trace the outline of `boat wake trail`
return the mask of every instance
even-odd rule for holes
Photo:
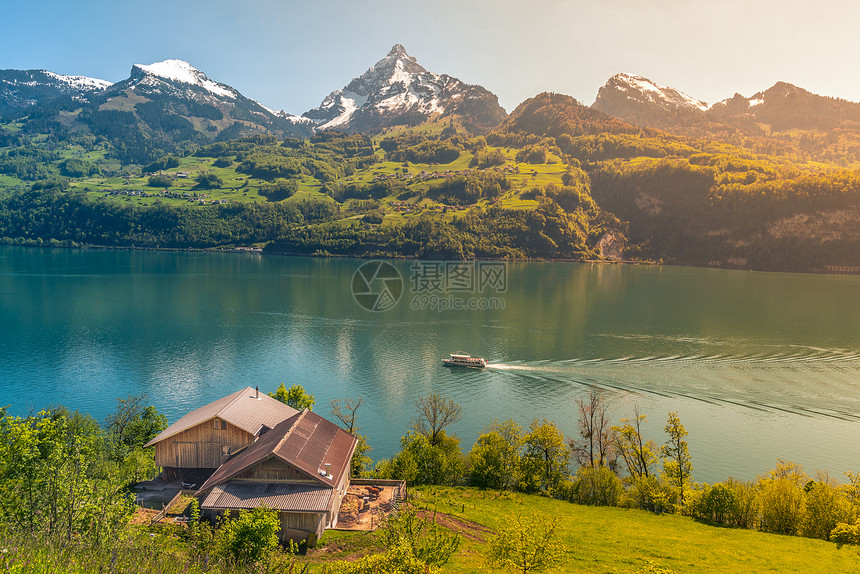
[[[738,406],[756,410],[860,421],[860,352],[851,350],[837,350],[806,347],[793,347],[777,352],[763,352],[744,354],[685,354],[583,358],[556,360],[489,362],[487,370],[503,376],[529,381],[530,385],[595,387],[618,392],[659,397],[691,399],[717,405]]]

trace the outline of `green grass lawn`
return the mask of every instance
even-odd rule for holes
[[[21,185],[25,185],[25,182],[15,177],[6,175],[0,174],[0,189],[6,189]]]
[[[559,530],[567,548],[567,557],[555,573],[634,573],[650,562],[679,574],[741,574],[778,573],[841,574],[860,571],[860,557],[855,549],[847,548],[837,550],[835,544],[821,540],[770,534],[749,530],[718,527],[700,523],[686,517],[654,514],[647,511],[577,505],[542,497],[465,488],[420,487],[412,490],[420,506],[494,529],[498,528],[518,513],[543,515],[559,521]],[[474,539],[487,537],[474,530],[471,537],[463,537],[460,548],[442,571],[467,574],[492,571],[482,558],[488,544]],[[323,549],[331,543],[333,554],[340,558],[350,555],[351,540],[355,540],[355,554],[373,549],[373,536],[360,533],[327,533],[323,539]]]

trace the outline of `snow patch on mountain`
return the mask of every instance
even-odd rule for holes
[[[201,87],[215,95],[232,99],[236,99],[238,95],[236,91],[228,86],[212,81],[202,72],[183,60],[171,59],[147,65],[135,64],[132,68],[137,68],[147,75],[174,82],[193,85]]]
[[[75,76],[58,74],[45,70],[45,75],[59,82],[81,91],[101,91],[112,85],[112,82],[83,76]]]
[[[348,123],[356,111],[366,104],[368,96],[347,91],[338,93],[332,101],[332,108],[335,104],[340,113],[329,121],[321,125],[320,128],[324,129],[342,126]]]
[[[696,99],[680,91],[670,87],[657,84],[641,76],[621,73],[614,76],[607,82],[607,86],[611,85],[620,91],[640,94],[646,100],[657,104],[666,105],[678,108],[691,108],[706,111],[709,107],[706,102]]]

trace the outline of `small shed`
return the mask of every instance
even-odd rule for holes
[[[279,535],[282,540],[307,540],[312,546],[327,528],[336,526],[338,509],[349,486],[350,463],[358,441],[356,437],[311,411],[303,410],[277,425],[244,450],[222,464],[200,489],[201,496],[206,496],[200,508],[210,520],[245,509],[250,509],[262,506],[278,510],[281,526]]]

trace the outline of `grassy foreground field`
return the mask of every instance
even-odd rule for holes
[[[426,487],[413,489],[418,504],[424,508],[495,530],[519,513],[556,517],[568,552],[563,564],[554,571],[565,573],[634,573],[643,569],[650,563],[678,574],[697,573],[731,574],[778,573],[842,574],[860,571],[860,555],[852,548],[837,549],[835,544],[821,540],[769,534],[748,530],[712,526],[676,515],[658,515],[645,511],[583,506],[542,497],[465,488]],[[442,571],[456,573],[475,573],[492,571],[481,556],[487,548],[486,539],[493,535],[480,528],[466,528],[458,551]],[[367,534],[327,533],[324,542],[339,546],[349,546],[354,537],[357,548],[366,543]],[[457,520],[447,520],[456,527]]]

